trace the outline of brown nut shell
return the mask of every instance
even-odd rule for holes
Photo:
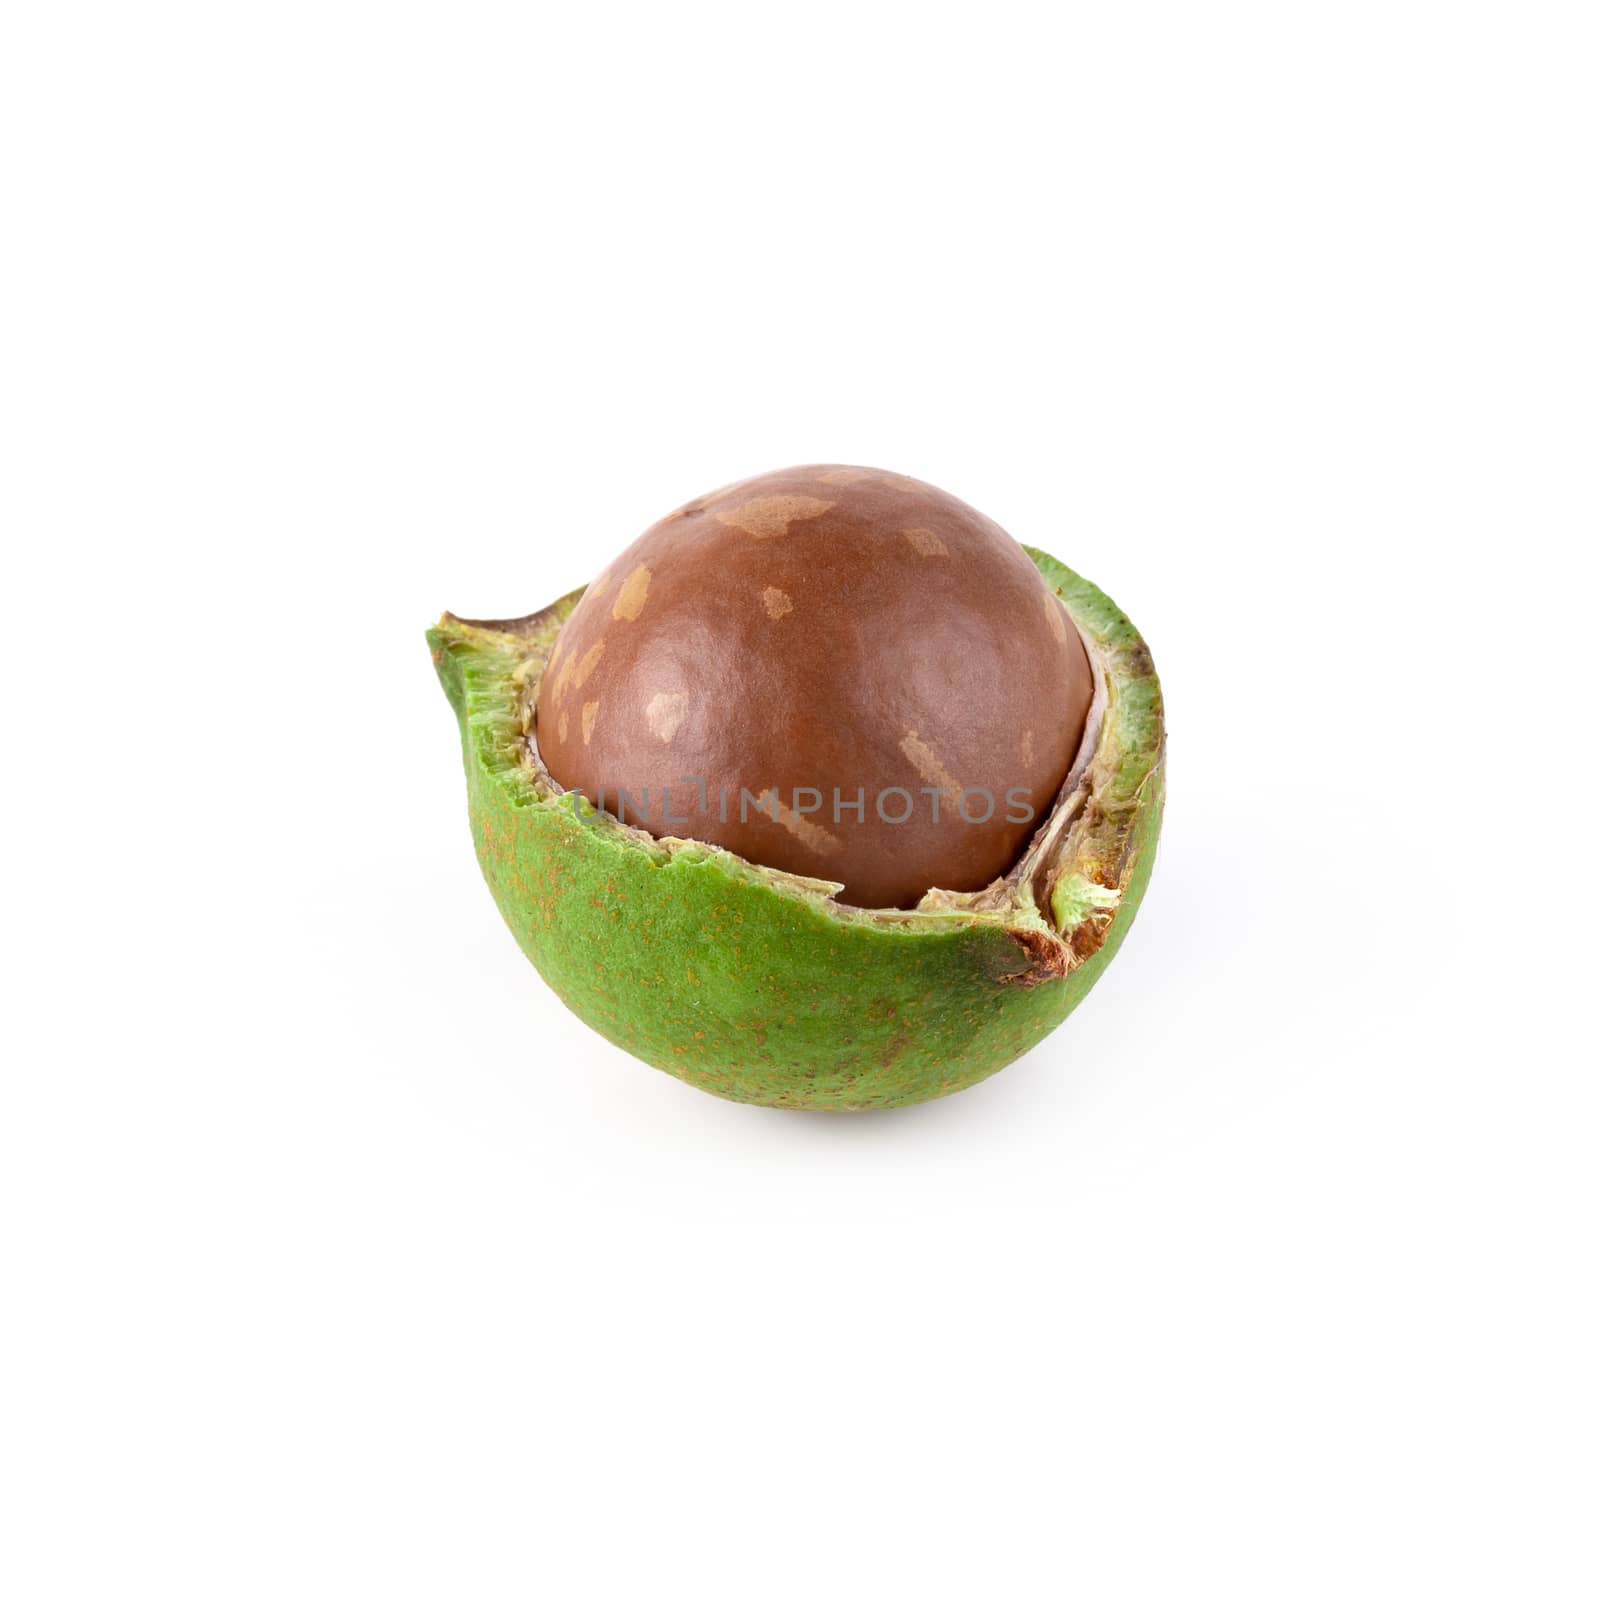
[[[818,464],[768,473],[692,501],[648,529],[594,581],[563,627],[538,688],[535,729],[538,751],[555,781],[655,835],[702,839],[769,868],[842,883],[841,900],[862,907],[913,907],[928,889],[977,890],[1007,872],[1049,810],[1079,747],[1094,687],[1087,654],[1067,614],[1021,546],[987,517],[930,485],[876,469]]]

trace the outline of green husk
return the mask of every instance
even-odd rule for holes
[[[702,842],[654,839],[563,793],[545,771],[529,734],[539,675],[580,591],[525,619],[475,624],[446,614],[428,636],[438,674],[460,723],[472,829],[482,869],[501,912],[527,955],[562,1002],[605,1037],[645,1061],[719,1096],[767,1105],[846,1111],[907,1104],[967,1088],[1017,1058],[1059,1024],[1096,982],[1132,923],[1153,864],[1164,791],[1164,727],[1159,684],[1148,651],[1131,623],[1100,590],[1038,550],[1028,552],[1073,616],[1099,672],[1103,696],[1092,762],[1007,880],[971,896],[932,892],[914,912],[841,907],[827,884],[771,872]]]

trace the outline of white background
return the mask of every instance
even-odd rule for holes
[[[1593,1596],[1597,1591],[1595,853],[1596,41],[1588,5],[906,6],[44,5],[22,1],[0,26],[1,521],[7,606],[0,1588],[9,1596],[1350,1596]],[[934,480],[1096,579],[1146,631],[1168,694],[1171,794],[1160,862],[1137,929],[1091,1000],[1033,1055],[965,1095],[900,1112],[834,1119],[721,1104],[621,1055],[569,1018],[518,953],[475,870],[454,728],[421,636],[438,611],[514,616],[574,588],[664,510],[738,475],[815,459],[873,463]]]

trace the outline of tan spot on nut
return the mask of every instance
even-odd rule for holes
[[[717,519],[725,524],[739,528],[758,539],[784,536],[792,522],[816,519],[833,507],[836,502],[805,495],[778,495],[764,497],[749,501],[731,510],[716,513]]]
[[[670,744],[682,724],[687,713],[688,697],[683,693],[662,693],[655,694],[646,709],[646,719],[651,732],[665,744]]]
[[[595,641],[577,662],[569,655],[563,661],[554,685],[554,697],[556,704],[562,700],[570,688],[580,688],[593,671],[604,651],[604,639]]]
[[[568,713],[564,709],[560,714],[557,727],[558,738],[561,743],[565,743],[568,737],[569,725]]]
[[[915,730],[908,730],[898,746],[928,785],[941,789],[953,801],[959,801],[963,787],[949,773],[935,751],[923,741]]]
[[[808,817],[795,812],[769,789],[764,789],[756,800],[756,809],[767,809],[779,824],[801,843],[817,854],[826,857],[838,853],[843,847],[839,839]],[[768,808],[769,796],[772,803]]]
[[[573,669],[572,686],[580,689],[596,667],[605,647],[605,641],[601,639],[592,644]],[[567,671],[563,666],[563,677]]]
[[[831,486],[847,486],[870,479],[874,474],[862,469],[846,467],[833,469],[818,476],[818,481]]]
[[[921,527],[912,527],[903,530],[904,536],[918,554],[924,557],[947,557],[949,553],[947,547],[941,538],[931,530]]]
[[[905,494],[925,498],[929,492],[928,487],[917,480],[897,474],[885,473],[880,475],[879,481],[892,490]]]
[[[1024,731],[1021,748],[1021,757],[1024,766],[1029,768],[1033,766],[1035,757],[1034,744],[1034,731],[1029,728]]]
[[[779,620],[794,609],[792,600],[783,590],[770,586],[763,590],[762,595],[763,604],[770,619]]]
[[[612,620],[635,621],[644,608],[651,580],[651,569],[647,566],[641,565],[634,568],[623,582],[612,609]]]
[[[596,700],[586,702],[582,709],[582,736],[585,746],[590,745],[600,703]]]

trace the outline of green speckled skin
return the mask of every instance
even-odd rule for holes
[[[965,907],[888,913],[840,908],[804,881],[779,878],[698,842],[649,840],[559,793],[525,754],[526,698],[577,595],[515,624],[472,624],[447,616],[429,635],[436,667],[460,722],[472,827],[481,866],[503,916],[539,973],[567,1006],[612,1043],[698,1087],[731,1099],[776,1106],[853,1110],[908,1104],[966,1088],[1014,1060],[1057,1026],[1092,987],[1129,928],[1151,872],[1162,806],[1164,734],[1159,684],[1138,632],[1102,593],[1041,552],[1029,551],[1101,658],[1109,688],[1093,787],[1044,917],[1031,902],[983,911]]]

